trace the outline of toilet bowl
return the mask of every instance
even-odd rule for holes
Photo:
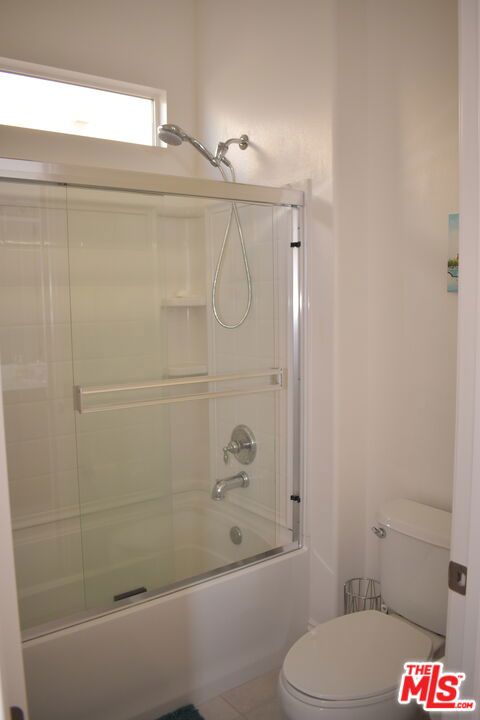
[[[414,705],[403,706],[398,704],[397,696],[400,677],[404,662],[412,660],[424,661],[432,658],[434,649],[431,637],[417,628],[397,618],[375,611],[366,611],[337,618],[322,624],[302,637],[290,650],[286,657],[279,679],[279,696],[288,720],[405,720],[415,718],[418,708]]]
[[[451,514],[408,500],[396,500],[386,504],[379,512],[379,528],[374,528],[380,544],[382,595],[390,614],[371,609],[339,617],[319,625],[296,642],[286,656],[279,678],[279,697],[287,720],[412,720],[419,717],[419,706],[415,702],[400,706],[397,696],[404,663],[408,661],[423,662],[441,657],[444,647]]]

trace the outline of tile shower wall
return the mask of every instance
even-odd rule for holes
[[[163,328],[159,260],[157,250],[156,211],[127,193],[68,189],[68,205],[74,382],[81,386],[152,381],[165,376],[166,352]],[[166,405],[87,415],[77,415],[77,433],[86,601],[88,608],[108,605],[116,595],[140,586],[153,589],[173,580],[169,428],[169,411]]]
[[[66,200],[64,188],[2,183],[0,193],[0,340],[5,409],[8,466],[15,538],[15,550],[21,612],[27,625],[44,622],[53,615],[76,611],[83,606],[82,552],[80,535],[75,435],[72,399],[72,371]]]
[[[209,315],[211,373],[230,373],[268,369],[287,366],[286,328],[288,284],[285,253],[291,239],[291,215],[280,208],[238,205],[252,280],[252,305],[248,316],[243,324],[235,329],[225,329]],[[286,455],[285,451],[286,429],[282,424],[285,418],[281,405],[283,398],[273,393],[215,400],[211,404],[211,452],[217,478],[231,475],[244,469],[250,477],[250,487],[228,496],[228,502],[245,507],[269,519],[276,519],[285,526],[288,522],[288,511],[284,503],[286,492]],[[248,297],[247,283],[238,230],[233,221],[217,287],[217,310],[224,323],[233,324],[244,315]],[[246,424],[253,432],[257,441],[257,455],[252,465],[242,466],[234,457],[224,463],[223,448],[228,444],[232,430],[239,424]],[[210,240],[210,276],[213,277],[231,208],[223,206],[212,212],[208,221],[208,236]],[[271,543],[275,544],[277,538],[271,537]]]
[[[164,210],[158,224],[158,240],[162,258],[163,302],[168,343],[168,360],[167,375],[173,378],[185,375],[207,375],[208,348],[207,325],[206,253],[204,219],[204,212],[192,202],[194,209],[188,213],[170,209],[169,214]],[[186,404],[181,403],[170,406],[170,428],[171,480],[173,493],[208,489],[210,478],[208,403],[199,401]]]
[[[253,300],[248,320],[237,330],[225,330],[213,321],[210,296],[213,274],[230,208],[222,203],[157,197],[101,190],[49,188],[6,183],[2,193],[0,249],[1,297],[0,324],[10,483],[15,529],[15,545],[23,627],[30,627],[83,610],[108,607],[117,595],[141,586],[152,590],[250,556],[287,542],[288,513],[285,501],[287,434],[283,426],[285,393],[139,407],[86,414],[74,412],[74,385],[83,387],[148,382],[166,378],[267,369],[288,366],[285,326],[288,290],[285,249],[290,247],[291,210],[264,206],[240,207],[252,272]],[[217,504],[209,497],[215,479],[240,470],[236,459],[225,468],[222,451],[235,424],[251,425],[258,441],[258,455],[248,469],[252,485]],[[246,293],[238,241],[233,230],[220,277],[218,307],[223,317],[237,317]],[[229,540],[231,526],[241,526],[244,541],[238,547]],[[102,395],[101,403],[115,403],[115,397]]]

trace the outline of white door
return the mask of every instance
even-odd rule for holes
[[[456,448],[451,559],[468,568],[466,596],[449,590],[449,608],[447,630],[447,664],[453,670],[465,672],[467,676],[462,688],[462,696],[480,701],[480,633],[479,612],[480,590],[480,328],[480,133],[479,125],[480,109],[479,81],[480,77],[479,34],[480,9],[479,0],[460,0],[460,66],[459,70],[460,90],[460,240],[459,325]],[[475,717],[480,717],[478,708]]]
[[[12,535],[7,472],[2,391],[0,374],[0,720],[27,720],[28,715],[22,653],[14,564]]]

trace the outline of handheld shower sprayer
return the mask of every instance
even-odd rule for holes
[[[232,201],[229,216],[215,270],[212,286],[212,308],[215,319],[221,326],[227,329],[234,329],[241,326],[249,314],[252,302],[252,282],[242,225],[236,203]],[[217,295],[218,283],[233,219],[235,220],[239,236],[246,278],[248,295],[245,310],[239,321],[230,324],[221,319],[217,305]],[[190,143],[210,164],[218,169],[224,181],[229,182],[223,165],[229,169],[232,182],[235,182],[235,173],[232,163],[225,157],[231,144],[236,144],[244,151],[249,145],[249,139],[247,135],[242,135],[238,138],[232,138],[218,143],[215,154],[211,153],[199,140],[189,135],[178,126],[174,124],[164,124],[158,127],[158,136],[161,141],[173,146],[178,146],[185,142]]]

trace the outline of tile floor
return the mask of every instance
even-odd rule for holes
[[[274,670],[258,677],[238,687],[232,689],[198,706],[199,711],[205,720],[284,720],[285,717],[282,712],[277,697],[277,690],[278,670]]]
[[[238,687],[232,689],[198,706],[199,711],[205,720],[285,720],[285,716],[282,711],[277,696],[277,683],[279,670],[278,669],[260,676]],[[427,720],[431,716],[419,710],[417,720]]]

